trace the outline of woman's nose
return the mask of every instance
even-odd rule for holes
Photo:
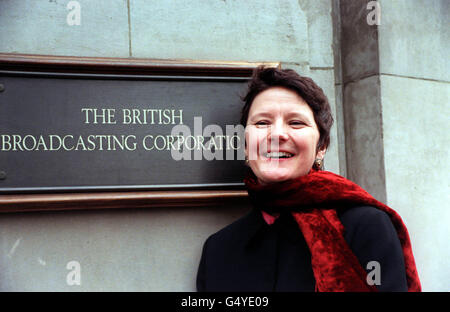
[[[287,140],[288,137],[287,128],[284,122],[280,120],[272,124],[270,128],[270,134],[269,136],[272,140],[283,141]]]

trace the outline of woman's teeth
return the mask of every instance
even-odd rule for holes
[[[293,156],[293,154],[286,152],[272,152],[268,153],[265,153],[265,157],[270,158],[289,158]]]

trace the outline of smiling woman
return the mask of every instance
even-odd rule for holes
[[[249,112],[246,130],[246,154],[248,158],[250,167],[257,177],[260,183],[267,183],[288,180],[307,174],[316,159],[323,159],[327,147],[317,150],[319,138],[319,131],[312,110],[304,100],[295,92],[281,87],[273,87],[262,92],[255,97]]]
[[[375,199],[358,185],[336,174],[322,170],[323,159],[330,141],[329,135],[333,120],[327,99],[322,90],[309,78],[300,76],[294,70],[258,67],[255,71],[249,85],[242,114],[241,123],[246,126],[245,135],[246,141],[245,150],[249,172],[244,181],[254,208],[250,213],[211,236],[205,242],[197,276],[197,290],[205,291],[420,291],[421,289],[407,229],[399,215],[389,207]]]

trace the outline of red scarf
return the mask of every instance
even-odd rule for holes
[[[316,290],[321,292],[340,291],[376,291],[375,287],[367,284],[366,279],[367,274],[346,242],[343,235],[344,227],[338,218],[336,209],[358,205],[366,205],[378,208],[388,214],[397,232],[403,250],[407,281],[408,291],[422,291],[416,267],[408,232],[400,216],[393,210],[386,205],[378,201],[358,185],[336,174],[326,171],[311,170],[309,174],[293,180],[265,185],[260,185],[252,172],[244,180],[251,199],[256,206],[269,213],[287,211],[291,213],[298,224],[310,250],[312,267],[316,282]]]

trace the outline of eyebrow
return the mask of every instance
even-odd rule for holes
[[[300,117],[306,119],[306,120],[310,120],[310,117],[301,112],[291,112],[287,114],[288,119],[289,118],[292,117]]]
[[[261,117],[271,117],[272,115],[271,113],[267,112],[262,112],[257,114],[256,114],[252,116],[250,116],[250,119],[255,119]]]
[[[286,114],[288,118],[297,117],[298,117],[305,120],[306,121],[310,121],[312,120],[308,116],[301,112],[290,112]],[[251,116],[249,120],[252,120],[263,117],[272,117],[273,114],[269,112],[262,112]]]

